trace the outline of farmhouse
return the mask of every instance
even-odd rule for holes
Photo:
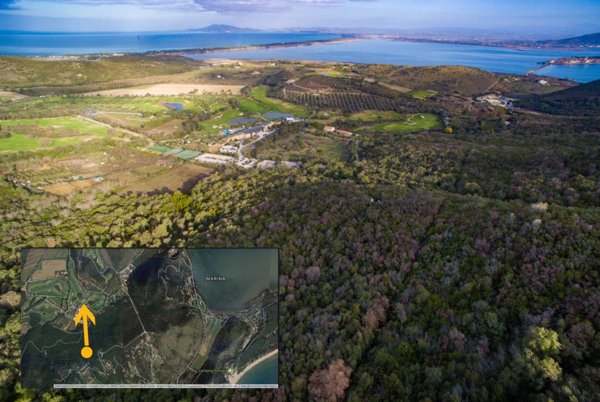
[[[512,106],[512,99],[498,95],[494,94],[489,94],[477,97],[477,100],[481,102],[486,102],[491,105],[494,106],[498,106],[507,108],[511,108]]]

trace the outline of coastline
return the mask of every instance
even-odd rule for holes
[[[404,37],[395,35],[379,34],[340,34],[340,37],[335,38],[304,41],[286,42],[279,42],[264,44],[216,47],[163,50],[153,50],[142,52],[94,53],[75,55],[35,56],[12,56],[16,57],[25,57],[49,61],[57,60],[62,61],[81,61],[133,55],[144,56],[178,56],[187,57],[195,55],[208,54],[212,53],[284,48],[288,48],[326,44],[346,43],[376,39],[403,42],[459,45],[491,47],[518,50],[539,50],[576,51],[595,50],[599,47],[587,46],[541,46],[534,42],[488,41],[421,38]]]
[[[515,50],[543,50],[566,51],[577,51],[596,50],[600,46],[587,46],[565,45],[559,45],[545,44],[533,41],[501,41],[494,41],[459,39],[444,39],[409,37],[405,37],[394,35],[374,35],[373,38],[385,39],[387,40],[408,42],[421,43],[446,44],[503,48]]]
[[[268,353],[255,360],[249,364],[240,372],[235,372],[226,376],[230,384],[237,384],[239,380],[253,368],[264,361],[278,354],[278,349],[276,349]]]
[[[364,40],[368,38],[353,35],[340,38],[307,41],[289,42],[273,43],[269,44],[226,47],[205,48],[167,51],[150,51],[141,54],[156,55],[173,55],[186,56],[196,54],[207,54],[221,52],[253,50],[265,49],[284,48],[293,47],[310,46],[322,44],[345,43]]]
[[[40,60],[53,61],[75,61],[96,60],[105,58],[129,56],[129,55],[148,56],[181,56],[185,57],[198,54],[207,54],[221,52],[283,48],[309,46],[324,44],[345,43],[359,41],[369,39],[360,35],[343,35],[340,37],[336,38],[306,41],[286,42],[281,42],[265,44],[225,47],[194,48],[186,49],[164,50],[154,50],[143,52],[94,53],[74,55],[36,56],[9,56],[12,57],[26,57]]]
[[[547,67],[552,66],[563,66],[600,65],[600,56],[585,57],[579,56],[573,57],[565,57],[547,60],[543,62],[539,62],[537,67],[524,74],[526,75],[533,75]]]

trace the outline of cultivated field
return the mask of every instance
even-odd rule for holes
[[[65,259],[48,259],[42,261],[41,269],[34,272],[31,278],[32,281],[49,279],[55,277],[58,272],[65,271],[67,267]]]
[[[188,192],[203,178],[211,174],[213,170],[209,168],[197,165],[191,162],[189,162],[157,175],[131,183],[121,190],[121,194],[132,193],[161,193],[179,191]]]
[[[374,127],[374,131],[379,132],[411,132],[431,130],[440,128],[439,118],[432,114],[417,114],[406,117],[403,121],[401,121],[379,124]]]
[[[170,96],[194,93],[201,94],[209,93],[216,94],[226,93],[235,94],[239,94],[243,86],[241,85],[219,85],[197,84],[157,84],[154,85],[139,87],[113,89],[109,90],[84,93],[85,95],[92,96],[143,96],[147,95],[156,96]]]
[[[0,90],[0,98],[7,98],[10,100],[17,100],[22,99],[27,97],[27,96],[17,93],[8,91],[4,91]]]
[[[100,125],[75,117],[59,117],[57,118],[25,119],[9,120],[0,121],[0,131],[4,134],[0,138],[0,152],[6,152],[10,151],[14,152],[58,147],[77,144],[81,142],[104,137],[108,134],[108,129]]]

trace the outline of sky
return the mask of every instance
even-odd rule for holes
[[[552,38],[596,32],[600,32],[600,0],[234,0],[0,0],[0,30],[51,31],[168,31],[192,29],[212,24],[227,24],[273,31],[291,28],[372,28],[402,31],[441,31],[453,29],[483,34],[485,32],[514,37],[534,36]]]

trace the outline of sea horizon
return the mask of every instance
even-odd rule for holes
[[[309,32],[228,32],[224,33],[190,30],[179,31],[107,32],[58,32],[0,31],[0,55],[7,56],[40,57],[59,56],[81,56],[85,55],[125,53],[130,54],[156,52],[170,52],[216,48],[268,45],[278,43],[290,43],[320,41],[342,38],[344,35]],[[111,41],[107,41],[107,36],[113,37]]]

